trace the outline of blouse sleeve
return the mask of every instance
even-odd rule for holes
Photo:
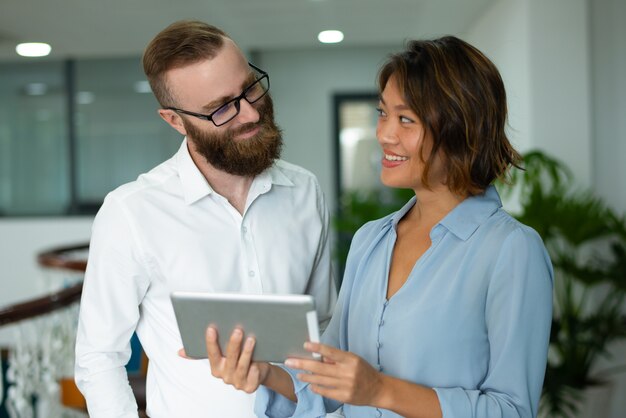
[[[434,388],[438,396],[444,418],[476,417],[503,418],[536,417],[546,365],[552,314],[552,297],[553,275],[550,259],[540,238],[532,229],[525,227],[514,230],[502,245],[487,291],[485,316],[490,350],[489,371],[485,379],[477,389],[467,389],[460,387]]]
[[[325,398],[310,391],[307,383],[298,380],[296,376],[299,371],[280,365],[291,376],[298,401],[296,404],[288,399],[263,386],[258,388],[255,404],[255,414],[259,417],[277,418],[288,417],[308,418],[323,416],[338,409],[342,404],[334,400]],[[354,236],[346,264],[346,269],[336,305],[332,317],[328,326],[321,337],[321,343],[348,351],[345,329],[347,322],[347,312],[351,293],[360,259],[367,246],[372,239],[371,235],[378,231],[374,223],[369,223],[360,229]]]
[[[278,418],[289,417],[314,418],[326,415],[326,413],[335,411],[342,405],[339,402],[325,398],[310,391],[308,383],[305,383],[297,379],[298,370],[289,368],[283,365],[278,366],[282,368],[291,376],[298,402],[296,403],[269,389],[264,386],[260,386],[257,392],[255,403],[255,413],[257,417]],[[339,340],[341,316],[343,303],[345,286],[339,294],[339,299],[330,322],[327,328],[321,338],[322,343],[336,347],[340,347]]]

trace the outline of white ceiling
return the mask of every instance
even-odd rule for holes
[[[399,45],[408,38],[435,36],[445,34],[462,34],[495,0],[0,0],[0,61],[29,60],[17,56],[14,50],[16,42],[37,41],[51,43],[53,50],[49,59],[62,59],[70,57],[97,57],[141,54],[145,46],[156,33],[176,19],[199,19],[219,26],[231,35],[246,50],[321,47],[316,40],[317,32],[326,29],[341,29],[345,34],[344,46],[383,45]]]

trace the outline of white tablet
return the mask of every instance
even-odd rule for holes
[[[306,341],[319,342],[319,331],[313,296],[307,295],[254,295],[226,293],[173,292],[171,298],[186,354],[190,358],[207,358],[205,337],[206,329],[211,325],[218,329],[218,341],[223,353],[232,332],[237,326],[244,330],[244,337],[254,336],[256,341],[253,357],[253,361],[264,361],[282,363],[289,357],[312,358],[318,359],[319,355],[314,355],[304,350],[303,345]]]

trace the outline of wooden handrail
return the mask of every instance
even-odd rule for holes
[[[43,267],[52,268],[56,268],[68,270],[84,272],[86,270],[87,260],[83,259],[69,258],[66,254],[76,251],[86,250],[89,248],[89,244],[77,244],[79,245],[67,246],[53,249],[40,253],[37,257],[38,264]]]
[[[3,307],[0,307],[0,326],[1,326],[42,315],[49,313],[57,309],[65,307],[79,300],[82,292],[82,282],[67,288],[37,298]],[[89,249],[89,244],[79,244],[77,245],[60,247],[42,252],[37,257],[37,261],[40,266],[47,268],[61,269],[82,272],[86,269],[87,260],[68,256],[72,252]]]
[[[32,318],[49,313],[55,310],[69,305],[79,300],[82,292],[83,283],[81,282],[57,292],[51,293],[42,297],[11,305],[4,307],[0,307],[0,326],[2,326],[23,320]]]

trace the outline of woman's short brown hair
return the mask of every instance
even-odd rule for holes
[[[143,56],[143,68],[155,97],[163,107],[175,105],[175,99],[166,84],[164,74],[169,70],[197,62],[201,60],[213,58],[221,48],[224,42],[224,38],[228,38],[227,34],[218,28],[199,21],[183,20],[172,24],[160,32],[147,46]]]
[[[506,96],[503,82],[495,65],[481,52],[469,44],[453,36],[447,36],[435,40],[409,41],[404,52],[392,55],[379,71],[378,83],[381,93],[390,79],[394,77],[408,105],[420,119],[434,144],[429,156],[419,155],[424,159],[425,165],[421,181],[428,187],[429,170],[438,152],[442,151],[447,177],[447,185],[452,192],[462,195],[473,195],[483,192],[496,178],[503,178],[510,166],[519,164],[520,156],[511,145],[505,133],[507,110]]]

